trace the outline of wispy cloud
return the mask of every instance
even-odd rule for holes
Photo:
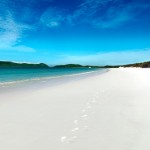
[[[87,23],[99,28],[111,28],[122,25],[127,22],[134,18],[141,12],[147,8],[150,8],[150,4],[149,4],[142,2],[138,1],[140,2],[133,1],[129,2],[128,3],[122,0],[86,0],[77,8],[72,17],[74,21],[81,23]]]
[[[0,22],[0,50],[10,50],[28,52],[32,52],[35,50],[31,48],[23,45],[19,45],[19,43],[22,37],[24,31],[29,29],[30,27],[24,24],[20,24],[16,22],[15,21],[10,12],[6,12],[8,13],[4,15],[6,16],[1,17]]]
[[[130,63],[140,62],[145,61],[149,61],[150,57],[150,49],[142,49],[138,50],[131,50],[116,52],[107,52],[99,53],[88,55],[84,55],[80,56],[76,55],[64,55],[60,56],[58,64],[63,64],[74,63],[86,65],[114,65]]]
[[[49,7],[49,8],[45,10],[45,12],[41,15],[40,22],[44,25],[51,28],[53,27],[57,27],[63,23],[66,17],[64,12],[56,8]]]
[[[33,48],[20,44],[23,37],[24,37],[25,31],[30,30],[32,29],[30,25],[24,23],[24,22],[16,20],[16,12],[19,13],[17,9],[17,6],[19,2],[16,1],[14,2],[10,0],[2,0],[0,4],[0,50],[15,51],[29,52],[33,52],[35,51]],[[25,5],[21,6],[24,7],[24,6]],[[16,2],[16,6],[15,3],[15,2]]]
[[[138,1],[134,0],[130,1],[120,0],[84,0],[78,5],[77,5],[75,10],[71,13],[67,13],[66,14],[67,10],[63,10],[59,8],[54,7],[49,7],[43,14],[40,19],[43,24],[44,25],[51,28],[52,27],[57,27],[61,25],[61,24],[76,25],[85,24],[89,24],[97,28],[112,28],[116,27],[121,26],[130,21],[135,19],[143,10],[150,8],[150,4],[144,0],[142,1]]]
[[[2,3],[5,3],[5,7],[7,7],[6,11],[7,10],[8,10],[12,13],[13,13],[14,18],[18,21],[20,22],[29,23],[27,24],[32,24],[32,25],[39,21],[39,19],[41,15],[45,10],[46,9],[47,9],[53,0],[3,0],[4,2]]]

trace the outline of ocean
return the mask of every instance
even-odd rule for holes
[[[103,69],[91,68],[57,68],[39,69],[22,69],[18,68],[20,69],[0,69],[0,85],[16,83],[17,82],[23,82],[27,81],[47,79],[60,77],[62,76],[78,74],[83,73],[91,72],[101,70]]]

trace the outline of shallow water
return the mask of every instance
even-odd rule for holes
[[[101,69],[91,68],[65,68],[61,69],[55,68],[51,68],[49,69],[0,69],[0,83],[2,84],[8,82],[6,83],[10,82],[14,82],[17,81],[15,82],[26,80],[33,80],[42,78],[53,77],[51,78],[56,77],[66,75],[78,74],[79,73],[89,72],[99,70]]]

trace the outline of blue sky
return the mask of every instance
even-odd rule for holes
[[[8,60],[20,62],[44,62],[50,65],[73,63],[94,65],[123,64],[146,61],[150,60],[150,0],[72,0],[74,1],[68,0],[1,0],[0,5],[0,60]]]

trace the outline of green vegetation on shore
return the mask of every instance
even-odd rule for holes
[[[124,65],[110,66],[103,66],[100,68],[113,68],[126,67],[133,67],[146,68],[150,68],[150,61],[148,62],[144,62],[131,64]]]
[[[84,66],[79,64],[71,64],[61,65],[57,65],[53,67],[49,67],[47,64],[41,63],[36,64],[24,63],[19,63],[7,61],[0,61],[0,68],[112,68],[127,67],[135,67],[146,68],[150,68],[150,61],[148,62],[137,63],[133,64],[122,65],[110,66],[112,65],[100,66],[92,66],[88,65]]]
[[[99,68],[99,66],[91,66],[87,65],[85,66],[78,64],[68,64],[64,65],[57,65],[53,67],[56,68]]]
[[[141,63],[130,64],[124,65],[118,65],[114,66],[110,65],[102,66],[88,66],[90,65],[85,66],[77,64],[73,64],[61,65],[54,66],[54,68],[112,68],[127,67],[135,67],[146,68],[150,68],[150,62],[143,62]]]
[[[146,68],[150,68],[150,61],[148,62],[138,63],[132,64],[124,65],[124,67],[135,67]]]
[[[19,63],[7,61],[0,61],[0,68],[49,68],[49,66],[43,63],[35,64],[23,63]]]

